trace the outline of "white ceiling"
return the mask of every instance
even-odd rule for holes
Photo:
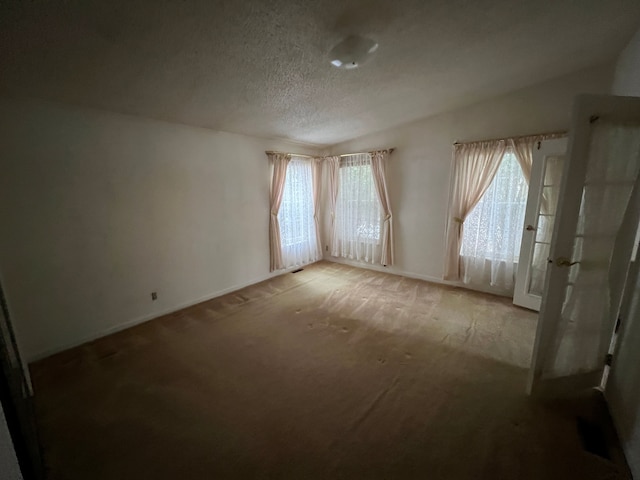
[[[0,2],[0,94],[31,96],[215,129],[265,137],[278,137],[320,145],[328,145],[414,120],[613,59],[640,23],[640,1],[636,0],[351,0],[75,0],[9,1]],[[367,34],[381,43],[376,58],[358,70],[348,71],[331,68],[325,56],[332,46],[349,33]]]

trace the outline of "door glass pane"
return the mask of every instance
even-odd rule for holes
[[[540,216],[536,233],[536,237],[534,241],[544,243],[550,243],[552,238],[553,228],[555,220],[555,215],[546,215],[544,216]]]
[[[598,131],[597,135],[594,135],[590,147],[590,159],[599,159],[595,162],[590,161],[586,175],[586,184],[635,180],[637,174],[638,146],[638,125],[614,125],[602,122],[593,129]],[[604,141],[600,141],[605,137],[599,133],[606,131],[608,138]]]
[[[552,237],[564,162],[564,155],[544,157],[544,186],[542,187],[533,254],[531,258],[531,266],[529,270],[529,279],[527,291],[530,295],[542,296],[548,261],[550,245]]]
[[[624,183],[599,183],[587,184],[584,189],[583,199],[583,203],[580,214],[581,220],[579,233],[586,235],[596,235],[615,232],[620,225],[625,211],[621,206],[625,207],[631,194],[633,184],[626,180]]]
[[[542,196],[544,205],[542,205],[541,213],[545,213],[552,214],[556,212],[559,195],[559,185],[555,185],[553,186],[544,186],[543,189]]]
[[[549,244],[535,243],[534,248],[532,266],[530,270],[530,277],[528,293],[538,296],[542,296],[543,291],[550,246]]]
[[[549,156],[546,160],[545,165],[544,186],[550,186],[555,185],[559,186],[561,182],[564,162],[564,156]]]

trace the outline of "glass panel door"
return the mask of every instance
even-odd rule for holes
[[[619,310],[622,289],[628,272],[637,225],[637,205],[640,198],[640,102],[639,98],[583,95],[579,97],[574,107],[571,140],[565,166],[550,249],[552,262],[548,263],[531,370],[529,388],[531,392],[544,395],[563,395],[598,386],[602,379],[606,356]]]
[[[533,310],[539,311],[540,307],[548,261],[557,205],[559,197],[564,161],[567,144],[567,138],[561,138],[541,142],[533,152],[533,161],[525,217],[524,227],[515,286],[513,304]]]

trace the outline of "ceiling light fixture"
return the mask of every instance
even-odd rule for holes
[[[333,47],[329,54],[330,63],[334,66],[341,69],[354,69],[367,62],[374,54],[378,48],[378,43],[371,39],[360,36],[353,35],[349,36]]]

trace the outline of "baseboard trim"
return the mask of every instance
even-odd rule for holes
[[[325,256],[324,260],[328,262],[343,264],[355,267],[362,268],[415,279],[426,281],[432,283],[460,288],[467,290],[475,291],[508,298],[513,298],[512,294],[470,285],[457,281],[450,281],[437,277],[397,269],[393,267],[385,267],[381,265],[376,265],[363,262],[349,260],[339,257]]]
[[[94,332],[79,339],[66,344],[52,347],[26,357],[26,361],[27,365],[64,351],[93,341],[98,339],[138,325],[162,316],[167,315],[192,306],[196,305],[241,289],[290,272],[300,268],[300,266],[297,266],[271,273],[253,279],[206,295],[171,307],[161,311],[155,312],[132,319],[105,329]]]

